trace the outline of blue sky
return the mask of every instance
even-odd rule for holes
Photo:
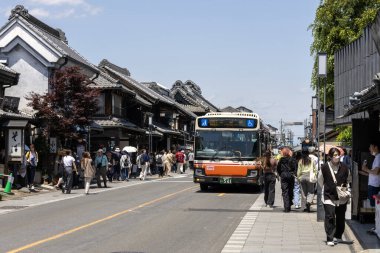
[[[22,1],[2,0],[0,4],[0,25],[6,24],[11,9],[18,4],[24,5],[30,13],[49,25],[64,30],[70,46],[96,66],[104,58],[118,65],[129,69],[133,78],[139,81],[155,81],[169,88],[177,80],[192,80],[201,87],[203,96],[220,108],[244,106],[259,114],[265,122],[279,128],[281,119],[287,122],[304,121],[311,113],[311,97],[314,93],[310,87],[313,60],[309,53],[313,35],[307,29],[313,20],[320,0],[190,0],[93,0],[26,0]],[[296,137],[303,136],[303,127],[291,127]]]

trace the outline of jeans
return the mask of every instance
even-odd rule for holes
[[[27,168],[27,184],[29,185],[33,185],[34,181],[35,174],[36,168],[36,166],[28,165]]]
[[[293,204],[297,206],[301,206],[300,199],[300,184],[298,180],[297,179],[293,179],[295,180],[294,184],[293,199]]]
[[[125,180],[128,179],[129,169],[127,168],[121,168],[120,172],[121,180]]]
[[[345,229],[345,213],[347,208],[347,204],[342,204],[338,206],[328,205],[329,204],[324,204],[325,216],[324,225],[327,238],[327,241],[333,241],[333,237],[340,239],[341,239]]]
[[[65,168],[63,179],[64,181],[64,187],[62,189],[63,194],[64,193],[65,189],[67,194],[70,194],[73,182],[73,173],[72,169],[67,169]]]
[[[264,176],[264,200],[267,205],[273,206],[275,198],[275,191],[276,177],[274,173],[265,173]]]
[[[372,195],[377,195],[379,193],[380,189],[380,187],[376,187],[369,185],[368,186],[368,198],[370,201],[370,203],[371,207],[375,207],[375,199],[373,199]]]
[[[302,190],[302,200],[304,208],[305,206],[305,201],[306,199],[306,203],[310,203],[313,201],[314,195],[314,188],[315,184],[310,182],[308,177],[302,177],[300,181],[301,186]]]

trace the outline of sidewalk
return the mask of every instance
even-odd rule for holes
[[[346,244],[338,244],[333,247],[326,245],[326,236],[324,228],[324,222],[317,222],[316,204],[312,205],[311,213],[303,212],[303,209],[294,209],[289,213],[284,213],[281,192],[280,183],[276,182],[276,189],[275,204],[274,208],[265,207],[263,192],[243,218],[241,222],[234,232],[222,251],[222,253],[227,253],[238,252],[245,253],[268,252],[279,252],[283,253],[288,252],[358,252],[363,252],[363,248],[359,241],[355,236],[350,227],[346,224],[343,240],[354,240],[354,244],[350,245]],[[367,252],[376,252],[374,251],[364,251]]]
[[[0,215],[30,207],[37,206],[60,201],[66,199],[81,197],[85,197],[84,189],[72,189],[70,194],[62,194],[61,190],[56,190],[54,187],[47,185],[36,186],[36,192],[29,192],[29,190],[25,188],[18,190],[12,190],[12,195],[5,195],[3,192],[4,189],[0,187],[1,194],[3,195],[3,199],[0,203]],[[162,180],[162,178],[158,178],[158,175],[151,176],[147,176],[145,181],[141,181],[138,177],[135,179],[131,179],[128,181],[119,181],[107,182],[108,188],[98,188],[96,184],[92,184],[90,188],[90,195],[95,194],[106,191],[110,191],[122,188],[130,187],[134,185],[148,183],[154,180]],[[171,173],[171,178],[185,177],[192,173],[191,171],[187,171],[185,174],[181,174]],[[164,177],[165,180],[169,177]]]

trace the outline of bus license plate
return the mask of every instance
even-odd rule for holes
[[[228,177],[222,177],[224,178],[220,178],[219,181],[221,184],[231,184],[232,183],[232,179]]]

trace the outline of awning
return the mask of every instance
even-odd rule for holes
[[[12,128],[25,128],[28,123],[28,121],[26,120],[10,120],[6,122],[2,125],[5,127]]]
[[[339,118],[343,118],[354,114],[362,112],[368,110],[368,109],[376,106],[379,105],[380,101],[380,97],[376,97],[371,99],[362,101],[359,103],[355,105],[344,114],[340,116],[336,117],[339,119]]]
[[[103,128],[123,128],[134,131],[139,132],[146,132],[144,131],[146,130],[141,128],[129,121],[124,119],[116,118],[115,117],[111,119],[95,119],[94,122],[99,125]]]
[[[151,131],[151,135],[157,137],[161,137],[164,135],[160,132],[155,130],[153,131]],[[146,131],[145,134],[148,135],[150,134],[149,131]]]
[[[171,134],[176,135],[180,135],[182,134],[178,131],[176,131],[167,127],[161,126],[163,125],[158,125],[154,124],[154,125],[156,128],[156,130],[164,134]]]

